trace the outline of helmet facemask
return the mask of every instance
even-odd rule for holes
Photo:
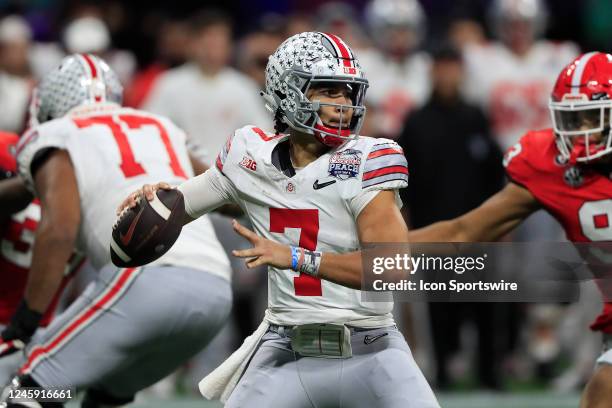
[[[584,163],[599,159],[612,151],[612,100],[591,101],[587,100],[574,100],[549,103],[554,131],[557,137],[557,145],[563,157],[574,163]]]
[[[336,146],[356,137],[363,123],[366,109],[363,103],[366,90],[368,86],[367,80],[358,78],[320,77],[316,77],[310,73],[295,71],[288,71],[285,79],[289,90],[288,95],[295,95],[295,111],[293,121],[285,121],[289,126],[301,132],[313,135],[323,143],[327,145]],[[340,85],[348,87],[351,105],[328,102],[323,102],[316,100],[310,100],[307,95],[311,89],[322,87],[335,87]],[[340,115],[338,126],[326,123],[321,119],[320,110],[325,106],[330,106],[338,110]],[[344,118],[352,113],[350,120]]]
[[[358,136],[365,114],[364,97],[369,84],[349,46],[335,35],[317,32],[306,32],[289,37],[270,57],[266,69],[266,91],[262,93],[268,109],[274,114],[277,125],[277,132],[282,132],[288,126],[299,132],[312,135],[327,146],[336,147]],[[312,99],[308,97],[312,90],[326,85],[332,88],[347,87],[341,91],[351,101],[338,100],[334,97]],[[321,109],[329,110],[330,106],[340,114],[341,118],[333,121],[338,123],[325,123]]]

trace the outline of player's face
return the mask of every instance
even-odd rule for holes
[[[318,112],[319,116],[323,123],[327,126],[336,128],[341,126],[344,128],[349,126],[353,115],[353,108],[346,107],[346,105],[353,105],[351,98],[352,90],[348,84],[342,83],[330,83],[313,86],[309,89],[306,95],[311,102],[317,101],[322,104]],[[337,105],[345,105],[345,107],[341,107]]]
[[[571,111],[555,111],[555,117],[556,125],[561,132],[566,132],[570,133],[563,136],[566,141],[568,148],[580,157],[587,154],[593,156],[606,147],[609,131],[610,133],[610,108],[595,107],[595,108],[586,109]]]

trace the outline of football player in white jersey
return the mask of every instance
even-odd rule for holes
[[[482,106],[490,116],[494,134],[501,148],[505,151],[517,142],[527,129],[540,129],[549,127],[548,94],[558,73],[569,61],[578,56],[579,51],[575,45],[569,42],[555,43],[540,38],[546,27],[547,10],[543,0],[493,0],[489,12],[489,22],[498,40],[484,45],[467,46],[465,52],[467,79],[465,89],[468,98]]]
[[[367,127],[373,136],[380,136],[394,139],[398,137],[403,125],[405,117],[410,111],[423,105],[430,93],[429,73],[431,62],[429,56],[424,52],[418,50],[425,33],[426,16],[418,0],[371,0],[366,8],[365,15],[375,46],[357,53],[361,63],[367,73],[371,87],[366,100],[369,110]]]
[[[290,37],[270,57],[266,70],[265,104],[275,116],[276,133],[269,133],[251,125],[238,129],[228,141],[210,170],[178,186],[184,195],[188,222],[225,203],[234,202],[240,205],[257,232],[252,232],[235,222],[236,231],[251,241],[253,248],[233,252],[237,256],[247,258],[247,267],[269,264],[268,307],[262,324],[227,361],[200,383],[200,389],[207,398],[220,398],[228,407],[259,406],[306,407],[314,406],[389,407],[439,407],[435,396],[415,362],[406,341],[396,327],[391,313],[393,302],[363,302],[361,291],[333,283],[342,277],[358,275],[362,267],[359,249],[365,242],[405,242],[408,231],[400,213],[398,189],[406,186],[408,179],[407,163],[400,147],[391,140],[358,136],[365,112],[363,101],[368,82],[349,46],[337,36],[318,32],[306,32]],[[152,200],[154,189],[169,187],[164,183],[145,186],[125,199],[120,209],[134,205],[134,198],[141,194]],[[361,282],[353,279],[351,286],[359,289]],[[317,338],[318,348],[310,347]]]
[[[40,202],[42,216],[35,238],[30,273],[23,301],[0,340],[21,348],[34,336],[25,350],[25,359],[11,387],[71,387],[88,390],[83,405],[89,407],[122,405],[132,400],[136,392],[158,381],[202,349],[224,324],[231,307],[231,295],[229,262],[207,217],[185,228],[175,247],[160,259],[144,267],[119,269],[110,263],[111,228],[116,217],[115,209],[123,197],[144,181],[166,178],[176,186],[194,175],[187,149],[185,133],[166,118],[121,106],[122,88],[114,73],[102,59],[88,54],[76,54],[68,57],[38,85],[32,104],[32,118],[36,123],[21,139],[17,149],[19,173]],[[34,332],[61,280],[65,265],[75,246],[85,254],[99,274],[79,298],[44,331]]]

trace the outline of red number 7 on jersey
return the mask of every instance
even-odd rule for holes
[[[319,227],[318,209],[286,209],[270,208],[270,232],[284,233],[286,228],[300,228],[300,233],[299,246],[309,250],[316,250]],[[301,273],[299,276],[294,278],[295,296],[322,296],[322,288],[320,279]]]
[[[135,115],[119,115],[117,119],[111,116],[96,116],[89,118],[75,118],[74,123],[80,128],[98,125],[104,125],[110,130],[118,146],[122,161],[120,167],[125,177],[128,178],[138,176],[146,173],[144,169],[140,163],[136,161],[131,147],[126,134],[121,127],[122,124],[131,129],[137,129],[143,126],[148,125],[156,127],[161,138],[169,158],[169,164],[175,176],[187,178],[184,171],[181,167],[166,130],[164,126],[157,120],[151,117]]]

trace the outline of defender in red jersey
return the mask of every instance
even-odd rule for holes
[[[581,55],[561,71],[552,93],[549,105],[554,128],[538,131],[530,131],[505,154],[504,165],[510,180],[507,186],[476,209],[456,219],[437,223],[409,234],[411,242],[434,242],[495,241],[511,231],[536,210],[544,209],[554,216],[564,228],[568,239],[575,242],[612,241],[612,88],[612,55],[596,52]],[[581,408],[608,407],[612,396],[612,303],[605,303],[603,311],[592,325],[591,329],[603,332],[607,348],[598,360],[598,369],[584,391]]]
[[[40,219],[40,206],[37,200],[33,200],[31,195],[17,177],[16,161],[13,153],[19,139],[15,133],[0,132],[0,194],[3,210],[0,216],[0,283],[0,350],[0,357],[19,351],[20,347],[10,340],[4,339],[4,331],[9,324],[12,317],[18,309],[24,293],[31,263],[32,249],[34,234]],[[54,314],[62,290],[68,282],[75,265],[81,262],[77,262],[66,269],[66,275],[59,290],[42,318],[40,326],[46,327]],[[19,355],[14,357],[0,360],[0,384],[5,384],[17,370],[19,362]]]

